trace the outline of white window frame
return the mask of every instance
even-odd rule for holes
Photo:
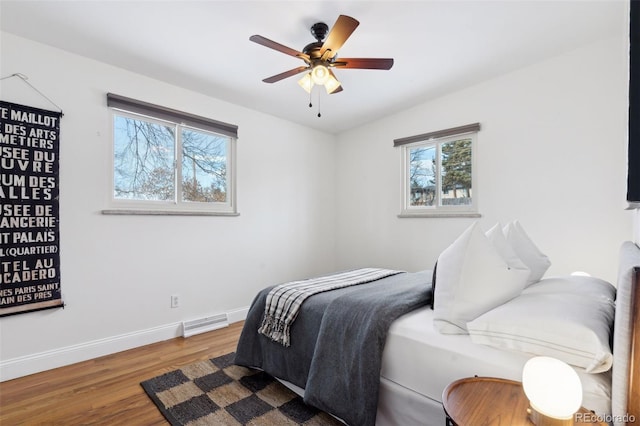
[[[160,119],[155,117],[131,112],[116,108],[110,108],[110,177],[108,209],[102,210],[102,214],[121,215],[207,215],[238,216],[236,197],[236,152],[237,138],[219,133],[178,122]],[[125,117],[159,124],[164,126],[168,125],[176,128],[174,144],[174,151],[175,155],[173,168],[174,176],[174,199],[166,201],[158,200],[129,200],[115,197],[115,116]],[[229,139],[226,155],[227,155],[226,202],[210,202],[182,201],[182,152],[181,148],[182,138],[182,129],[187,129],[199,132],[218,135]]]
[[[438,137],[425,139],[401,145],[402,173],[402,201],[400,217],[480,217],[478,210],[478,203],[477,152],[477,131],[473,131]],[[441,161],[441,145],[461,139],[471,139],[472,145],[472,201],[471,205],[461,205],[451,206],[441,205],[442,186]],[[436,198],[433,206],[410,206],[411,193],[410,182],[410,165],[411,149],[436,147]]]

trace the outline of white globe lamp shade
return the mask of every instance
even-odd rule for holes
[[[532,358],[524,365],[522,376],[523,389],[531,405],[532,409],[543,415],[556,419],[572,419],[575,413],[580,409],[582,402],[582,387],[581,382],[575,370],[565,363],[555,358],[541,356]]]

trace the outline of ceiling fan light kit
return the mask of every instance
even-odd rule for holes
[[[331,94],[341,92],[343,88],[332,70],[340,68],[349,69],[368,69],[389,70],[393,65],[393,58],[342,58],[338,60],[338,51],[360,23],[355,19],[345,15],[340,15],[330,31],[328,26],[321,22],[314,24],[311,28],[311,33],[317,40],[305,46],[301,52],[258,35],[251,36],[249,40],[264,46],[303,60],[307,66],[301,66],[267,78],[262,80],[267,83],[273,83],[304,72],[306,73],[297,83],[310,94],[315,85],[324,86],[327,93]]]
[[[321,85],[325,84],[329,78],[329,71],[327,67],[321,64],[317,64],[319,65],[314,66],[311,72],[311,76],[314,84]]]
[[[306,92],[310,94],[312,90],[315,85],[320,85],[324,86],[327,94],[333,93],[340,87],[340,83],[334,75],[334,74],[328,71],[326,76],[327,77],[321,80],[314,79],[314,71],[307,73],[297,82]]]

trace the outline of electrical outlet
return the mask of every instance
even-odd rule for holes
[[[175,294],[173,295],[171,295],[171,308],[178,308],[180,305],[180,300],[179,295]]]

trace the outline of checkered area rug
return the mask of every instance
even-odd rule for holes
[[[285,426],[303,425],[314,426],[343,424],[331,416],[305,404],[299,396],[264,372],[234,365],[233,361],[235,354],[231,353],[210,360],[198,362],[143,382],[140,384],[172,426],[235,425],[280,425]]]

